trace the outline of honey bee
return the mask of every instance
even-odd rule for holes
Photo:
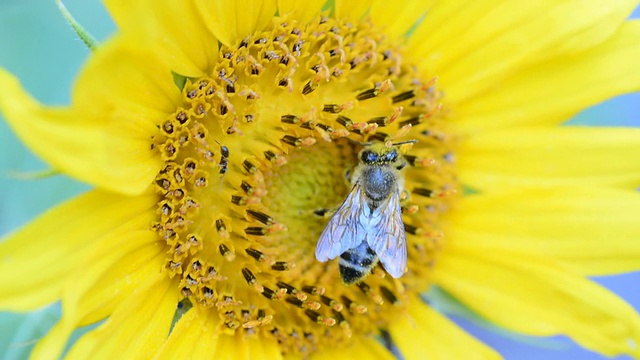
[[[403,275],[407,260],[406,236],[400,207],[401,193],[404,189],[404,180],[400,171],[406,166],[406,162],[399,152],[397,145],[416,142],[416,140],[388,145],[381,143],[368,144],[359,154],[360,164],[355,168],[351,177],[351,190],[346,199],[332,217],[320,236],[315,254],[318,261],[323,262],[340,256],[339,263],[340,274],[345,284],[351,284],[359,282],[369,274],[379,260],[387,272],[396,279]]]

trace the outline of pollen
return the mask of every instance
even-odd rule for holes
[[[191,304],[219,314],[222,332],[242,336],[269,336],[279,341],[283,354],[298,354],[347,341],[354,336],[374,336],[399,312],[404,311],[409,294],[427,290],[430,266],[436,259],[443,236],[437,224],[455,197],[457,186],[453,158],[455,142],[448,133],[435,77],[419,74],[411,64],[402,63],[402,44],[391,42],[369,22],[351,23],[323,17],[301,24],[290,18],[275,18],[270,29],[252,34],[233,46],[221,46],[215,68],[207,76],[187,79],[182,91],[183,101],[168,118],[158,120],[158,132],[150,141],[150,150],[165,161],[153,184],[158,195],[157,218],[151,226],[166,250],[165,276],[176,280],[176,290]],[[357,154],[366,142],[391,143],[404,140],[417,140],[413,147],[401,148],[406,162],[402,208],[408,247],[408,264],[404,276],[393,280],[379,264],[360,284],[345,285],[339,275],[337,260],[321,264],[314,258],[315,247],[325,224],[349,193],[351,172],[358,163]]]

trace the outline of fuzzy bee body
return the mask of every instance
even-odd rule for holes
[[[374,250],[370,248],[366,242],[361,242],[360,245],[355,248],[346,251],[340,255],[339,264],[339,269],[341,277],[346,284],[351,284],[356,282],[365,277],[370,273],[372,268],[378,263],[378,257]]]
[[[352,188],[347,198],[330,220],[320,236],[316,250],[316,258],[322,262],[339,257],[339,268],[342,279],[347,284],[357,283],[367,276],[376,265],[380,261],[387,272],[394,278],[399,278],[404,273],[407,258],[406,237],[400,206],[400,194],[403,188],[403,182],[400,171],[406,164],[396,148],[377,143],[366,147],[359,153],[360,163],[355,169],[351,179]]]

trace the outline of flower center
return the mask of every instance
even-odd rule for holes
[[[233,47],[221,46],[216,68],[209,76],[185,81],[183,105],[159,124],[159,133],[153,138],[152,151],[157,151],[167,164],[154,180],[159,197],[157,222],[153,226],[167,250],[166,274],[179,282],[179,292],[194,305],[219,313],[221,332],[259,334],[276,337],[285,352],[303,352],[337,343],[356,334],[375,334],[406,304],[406,293],[424,291],[428,286],[428,265],[433,262],[440,237],[437,218],[445,211],[456,186],[452,162],[452,143],[438,114],[440,93],[434,89],[434,81],[420,76],[413,67],[402,63],[401,47],[385,38],[368,21],[355,24],[323,17],[302,25],[291,19],[276,18],[271,29],[248,36]],[[407,272],[399,279],[393,279],[378,265],[362,282],[346,286],[341,279],[336,260],[320,264],[314,256],[317,241],[332,212],[337,209],[350,191],[349,174],[357,164],[362,142],[389,142],[414,139],[419,141],[404,157],[408,165],[404,177],[403,219],[407,236],[408,255]]]

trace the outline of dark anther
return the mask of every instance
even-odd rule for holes
[[[376,132],[376,133],[371,136],[370,135],[370,140],[376,140],[382,142],[386,142],[390,137],[387,133],[381,132]]]
[[[255,276],[250,270],[246,268],[242,268],[242,272],[243,276],[249,285],[252,285],[256,283],[257,281],[256,277]]]
[[[414,188],[412,192],[412,194],[414,194],[426,197],[431,197],[433,193],[433,191],[429,189],[423,188]]]
[[[414,126],[420,124],[422,121],[423,117],[421,114],[420,116],[416,116],[400,122],[399,125],[401,127],[408,125]]]
[[[311,81],[310,81],[305,84],[305,85],[302,92],[303,95],[306,95],[312,92],[317,88],[317,84],[312,84]]]
[[[232,199],[231,200],[233,204],[238,205],[244,205],[245,201],[246,203],[246,198],[242,196],[232,195]]]
[[[170,134],[171,134],[174,132],[174,128],[172,123],[170,122],[172,121],[167,121],[163,123],[162,129],[163,129],[165,133]]]
[[[305,313],[309,318],[315,322],[317,322],[321,315],[317,312],[306,308]]]
[[[363,282],[361,282],[357,284],[358,287],[363,293],[368,294],[371,290],[370,286],[367,284]]]
[[[290,135],[285,135],[282,139],[281,137],[281,141],[289,145],[297,147],[298,145],[299,147],[302,141],[301,139]]]
[[[281,281],[279,281],[275,284],[280,288],[282,288],[286,289],[288,294],[291,294],[297,291],[298,290],[294,287],[293,286]]]
[[[297,124],[300,120],[297,116],[289,114],[285,115],[282,115],[281,118],[281,122],[292,124]]]
[[[180,111],[176,116],[176,120],[181,124],[183,125],[188,120],[188,116],[187,115],[184,111]]]
[[[275,299],[276,295],[276,294],[274,291],[269,288],[265,286],[263,286],[263,291],[261,294],[268,299],[272,300]]]
[[[301,49],[304,42],[305,41],[298,41],[295,43],[294,44],[292,48],[292,51],[298,55]]]
[[[335,130],[332,127],[321,123],[317,123],[316,126],[320,127],[320,128],[329,133],[331,133]]]
[[[225,115],[228,111],[228,109],[226,105],[221,104],[219,109],[220,115]]]
[[[376,97],[379,93],[380,90],[376,88],[372,88],[364,91],[356,95],[356,99],[360,101],[366,100],[369,99]]]
[[[230,253],[230,251],[228,247],[224,244],[220,244],[219,247],[219,251],[222,256],[225,256]]]
[[[288,262],[281,261],[276,261],[271,267],[273,270],[278,271],[283,271],[288,270],[290,266]]]
[[[326,112],[336,114],[340,112],[341,112],[342,109],[341,109],[340,105],[334,104],[325,104],[323,107],[323,111]]]
[[[273,224],[273,219],[268,215],[264,213],[258,211],[250,210],[252,209],[247,209],[247,214],[253,218],[266,225],[270,225]]]
[[[264,259],[264,254],[260,251],[256,249],[250,248],[246,248],[245,251],[248,255],[252,257],[256,260],[259,261],[263,261]]]
[[[384,297],[392,304],[397,304],[399,301],[397,297],[393,294],[393,292],[386,287],[385,286],[381,286],[380,289],[381,292]]]
[[[285,299],[285,301],[293,305],[298,307],[302,307],[304,303],[300,300],[297,298],[293,297],[289,297]]]
[[[249,195],[251,195],[253,192],[254,191],[252,186],[245,181],[243,180],[241,184],[241,187],[244,192]]]
[[[169,216],[172,212],[173,209],[172,209],[170,205],[165,203],[165,204],[162,205],[161,210],[162,214],[166,216]]]
[[[412,155],[404,155],[404,157],[408,162],[411,166],[415,166],[415,162],[417,158],[416,156]]]
[[[270,161],[271,161],[277,158],[277,154],[269,150],[268,150],[264,152],[265,158]]]
[[[252,174],[256,173],[257,169],[257,167],[247,160],[244,160],[243,162],[243,166],[246,171],[251,174]]]
[[[347,128],[349,128],[353,125],[353,121],[349,118],[345,116],[339,115],[336,121]]]
[[[157,180],[156,179],[156,184],[161,188],[166,191],[168,191],[170,187],[171,184],[169,180],[161,178]]]
[[[404,223],[405,232],[414,235],[418,234],[417,233],[418,228],[412,225]]]
[[[392,103],[395,103],[410,99],[416,96],[414,90],[410,90],[401,93],[392,97]]]
[[[312,121],[308,121],[306,122],[302,122],[304,123],[300,124],[300,127],[307,129],[312,130],[314,129],[316,124],[315,125]]]
[[[303,285],[302,290],[303,291],[309,294],[314,295],[318,295],[321,291],[321,289],[315,286]]]
[[[209,288],[205,286],[204,288],[203,286],[203,294],[205,298],[212,298],[214,294],[212,289]]]
[[[197,272],[200,271],[200,270],[202,266],[199,260],[195,260],[191,265],[192,269]]]
[[[346,320],[342,314],[334,309],[333,310],[333,314],[339,324],[340,324],[346,321]]]
[[[248,235],[263,236],[267,234],[267,229],[263,227],[248,227],[243,230],[246,232],[244,233]]]
[[[389,120],[389,117],[383,116],[379,116],[381,117],[374,117],[367,121],[368,124],[376,124],[379,126],[383,127],[387,125]]]

